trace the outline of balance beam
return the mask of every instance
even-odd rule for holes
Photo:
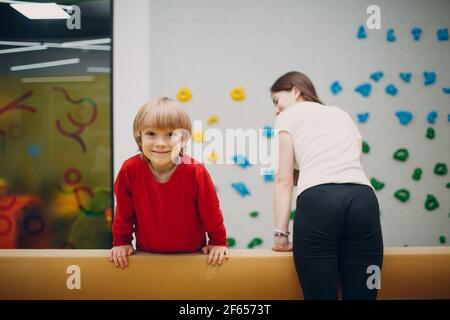
[[[231,258],[220,266],[207,266],[206,256],[199,254],[182,254],[168,255],[144,253],[137,253],[129,258],[129,267],[125,269],[117,268],[109,260],[109,250],[0,250],[0,300],[17,299],[177,299],[196,300],[225,299],[230,300],[253,299],[258,300],[303,299],[294,266],[292,253],[279,253],[264,249],[242,250],[234,249],[230,250]],[[380,288],[378,299],[450,299],[450,247],[415,247],[397,248],[385,248],[385,253]]]

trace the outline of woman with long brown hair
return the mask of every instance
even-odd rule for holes
[[[299,72],[293,71],[281,76],[271,87],[271,93],[277,116],[275,127],[279,144],[279,163],[275,185],[275,226],[273,250],[280,251],[293,251],[295,265],[305,299],[338,299],[339,283],[342,290],[342,299],[376,299],[379,287],[380,279],[373,284],[370,280],[372,270],[378,271],[379,276],[383,260],[383,243],[378,200],[361,164],[362,138],[357,127],[347,112],[335,106],[325,106],[318,97],[313,84],[307,76]],[[296,196],[296,208],[293,229],[293,244],[289,240],[289,233],[288,229],[294,185],[297,185]],[[294,170],[298,170],[298,179],[292,175]]]

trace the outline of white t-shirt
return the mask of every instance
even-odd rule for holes
[[[275,126],[278,132],[287,131],[292,137],[294,145],[295,159],[294,167],[300,171],[297,186],[296,193],[298,197],[306,189],[316,185],[327,183],[354,183],[367,185],[374,189],[365,174],[360,159],[361,145],[359,141],[362,137],[357,127],[347,112],[335,106],[326,106],[313,102],[301,102],[286,109],[277,116]]]

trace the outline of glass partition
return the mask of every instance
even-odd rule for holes
[[[107,0],[90,1],[59,1],[53,13],[51,9],[45,19],[36,17],[43,7],[26,7],[27,2],[0,1],[0,110],[0,248],[111,248],[112,194],[112,112],[111,89],[112,22],[111,1]],[[55,18],[58,13],[64,16],[59,19]]]

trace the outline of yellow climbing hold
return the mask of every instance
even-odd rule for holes
[[[176,98],[177,96],[177,99],[183,102],[185,102],[191,99],[192,95],[192,94],[189,88],[184,86],[185,87],[181,87],[178,92]]]
[[[217,152],[214,149],[210,154],[208,158],[208,160],[213,162],[217,160],[218,156]]]
[[[195,130],[193,134],[192,139],[196,142],[202,142],[204,139],[204,132],[200,130]]]
[[[241,86],[236,86],[231,90],[230,95],[232,99],[240,101],[245,99],[245,91],[243,87]]]
[[[212,123],[217,123],[219,119],[217,114],[213,114],[211,115],[210,115],[207,121],[209,125],[214,124]]]

